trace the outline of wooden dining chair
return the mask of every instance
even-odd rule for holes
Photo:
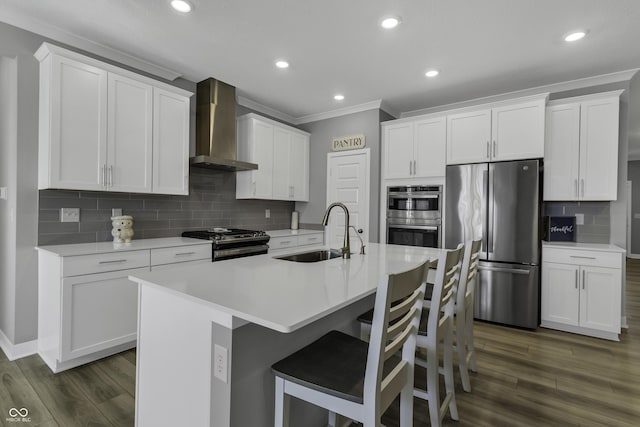
[[[400,425],[404,427],[411,426],[413,421],[414,360],[416,347],[416,339],[423,302],[429,263],[426,262],[415,268],[404,272],[382,276],[378,284],[373,313],[370,343],[337,331],[332,331],[302,349],[273,365],[272,370],[275,376],[275,427],[288,426],[289,401],[291,395],[329,410],[329,426],[334,426],[336,413],[362,423],[366,427],[379,427],[382,414],[395,399],[400,394]]]
[[[477,270],[478,269],[481,246],[481,240],[475,240],[466,242],[461,268],[460,278],[456,294],[456,300],[454,308],[454,317],[455,343],[454,347],[458,355],[458,364],[464,391],[471,392],[471,386],[468,372],[469,368],[474,372],[477,372],[477,368],[474,348],[473,323],[474,300]]]
[[[417,353],[415,364],[426,368],[426,390],[414,388],[414,396],[428,401],[429,413],[431,426],[441,426],[443,418],[448,409],[453,420],[459,420],[455,395],[453,372],[453,348],[452,344],[453,316],[456,289],[458,285],[463,249],[462,244],[456,249],[443,252],[439,258],[434,283],[432,297],[429,310],[423,314],[417,338],[417,346],[419,350],[423,350],[426,357],[421,357],[422,351]],[[444,376],[445,382],[445,395],[441,404],[440,399],[439,376],[441,372]],[[439,363],[439,353],[442,349],[442,368]]]

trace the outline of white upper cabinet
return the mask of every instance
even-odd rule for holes
[[[619,109],[619,98],[622,91],[614,91],[605,93],[555,101],[547,107],[547,125],[545,147],[544,200],[572,201],[587,200],[617,200]]]
[[[107,153],[107,179],[109,190],[114,191],[147,193],[152,191],[152,134],[153,90],[152,86],[114,73],[108,73]]]
[[[523,98],[489,106],[481,109],[472,109],[447,115],[447,164],[457,164],[512,160],[544,157],[545,107],[547,94]]]
[[[44,42],[35,55],[40,62],[39,171],[39,188],[179,194],[188,194],[189,97],[192,93]]]
[[[383,124],[383,179],[441,177],[445,175],[446,135],[446,116],[423,116],[412,120],[392,121]]]
[[[154,88],[153,151],[153,189],[155,193],[183,195],[188,194],[189,186],[188,180],[189,174],[189,147],[190,103],[189,98],[160,88]]]
[[[41,60],[40,85],[39,136],[39,188],[102,189],[106,176],[105,170],[107,151],[107,71],[65,57],[48,55]]]
[[[261,199],[303,201],[309,201],[309,134],[278,122],[253,114],[248,114],[238,118],[237,125],[238,149],[238,159],[258,164],[258,170],[236,172],[236,198],[241,199]]]

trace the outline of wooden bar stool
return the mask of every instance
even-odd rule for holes
[[[273,365],[272,370],[276,377],[275,426],[288,426],[288,414],[290,395],[329,410],[329,425],[334,425],[336,413],[362,423],[366,427],[379,427],[380,417],[396,397],[400,394],[400,426],[411,426],[413,422],[413,394],[414,362],[417,332],[422,309],[428,268],[428,262],[406,272],[382,276],[378,284],[374,307],[370,343],[337,331],[332,331],[302,349]]]
[[[426,352],[426,358],[416,357],[415,364],[426,368],[426,390],[414,389],[414,396],[428,401],[430,420],[432,426],[441,426],[443,418],[448,409],[453,420],[459,420],[455,395],[452,358],[453,350],[452,340],[454,299],[459,279],[463,249],[462,244],[456,249],[447,251],[439,257],[430,307],[425,321],[421,321],[421,325],[417,339],[417,347]],[[445,395],[441,405],[440,401],[439,377],[440,372],[445,376]],[[443,365],[440,369],[439,360],[439,354],[441,347],[443,354]]]
[[[427,374],[427,390],[414,389],[414,396],[428,400],[431,422],[431,426],[440,426],[442,419],[448,407],[452,418],[457,421],[458,417],[453,378],[453,360],[452,329],[454,294],[458,284],[463,250],[463,246],[459,245],[457,249],[444,252],[438,259],[432,295],[433,301],[438,301],[438,310],[423,310],[421,318],[417,340],[417,347],[426,350],[427,358],[416,357],[415,363],[426,368]],[[357,318],[361,323],[361,336],[367,336],[372,325],[372,313],[371,309]],[[444,403],[440,406],[439,379],[439,374],[443,374],[445,378],[446,393]],[[439,362],[439,350],[443,349],[443,356],[442,367]],[[432,303],[425,300],[423,305]]]

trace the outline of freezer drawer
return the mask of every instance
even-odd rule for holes
[[[537,328],[539,324],[539,286],[539,266],[529,266],[499,263],[481,262],[478,268],[478,280],[475,292],[474,315],[476,319],[533,329]]]

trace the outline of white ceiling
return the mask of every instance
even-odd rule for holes
[[[0,20],[85,49],[93,42],[175,71],[185,78],[196,82],[211,76],[236,86],[239,95],[295,118],[307,116],[381,100],[395,112],[404,112],[640,67],[640,0],[336,0],[190,0],[194,7],[192,14],[182,15],[170,9],[168,0],[0,0]],[[383,30],[378,25],[380,18],[388,14],[399,14],[404,22],[394,30]],[[587,38],[573,44],[564,43],[563,35],[577,28],[589,29]],[[273,62],[280,57],[289,60],[291,67],[285,70],[277,69]],[[423,74],[432,67],[442,72],[437,78],[427,79]],[[339,102],[332,100],[335,93],[345,94],[345,100]],[[108,51],[93,52],[108,56]]]

